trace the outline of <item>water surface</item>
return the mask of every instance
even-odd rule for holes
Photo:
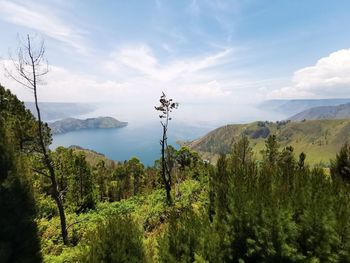
[[[67,147],[72,145],[76,145],[102,153],[107,157],[113,160],[120,161],[128,160],[134,156],[138,157],[145,165],[153,165],[154,161],[160,158],[160,144],[159,142],[162,134],[162,130],[159,121],[146,124],[141,124],[129,123],[129,125],[125,127],[112,129],[90,129],[70,132],[53,136],[53,143],[50,147],[54,149],[59,146],[63,146]],[[169,128],[168,144],[176,146],[176,140],[193,140],[202,136],[208,132],[214,127],[197,126],[193,126],[186,124],[170,123]]]

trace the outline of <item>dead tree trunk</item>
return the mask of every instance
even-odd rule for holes
[[[179,103],[173,101],[172,99],[167,99],[165,93],[163,92],[160,98],[160,106],[154,108],[162,113],[159,116],[161,120],[161,124],[163,129],[162,139],[160,140],[161,150],[161,167],[161,173],[163,184],[166,191],[167,204],[172,205],[171,190],[171,172],[168,165],[168,161],[165,159],[169,157],[166,153],[168,147],[167,142],[167,134],[169,121],[171,120],[170,115],[173,109],[177,109]]]
[[[34,98],[38,121],[38,134],[39,152],[42,156],[43,164],[48,171],[48,175],[44,172],[40,171],[39,172],[49,178],[51,182],[51,193],[50,193],[56,204],[59,212],[62,238],[65,245],[68,245],[68,237],[65,214],[62,197],[57,184],[54,166],[49,154],[48,151],[43,132],[43,126],[40,109],[38,104],[37,87],[38,81],[40,77],[48,73],[47,64],[45,69],[42,69],[42,62],[43,64],[45,50],[43,41],[39,49],[33,49],[30,36],[28,34],[27,36],[26,44],[22,44],[18,52],[18,61],[12,60],[18,77],[7,70],[10,77],[22,85],[32,90],[34,94]]]

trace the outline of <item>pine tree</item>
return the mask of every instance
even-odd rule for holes
[[[350,146],[346,142],[341,148],[335,159],[331,163],[331,172],[333,176],[337,176],[348,182],[350,182]]]

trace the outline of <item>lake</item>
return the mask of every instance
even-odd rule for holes
[[[84,115],[74,116],[81,119],[100,116],[110,116],[122,121],[128,121],[129,125],[123,128],[111,129],[101,129],[81,130],[53,136],[53,143],[51,148],[62,146],[68,147],[72,145],[76,145],[102,153],[107,157],[113,160],[120,161],[128,160],[134,156],[138,157],[145,165],[153,165],[155,160],[160,159],[160,146],[159,142],[162,135],[162,128],[157,118],[158,116],[153,107],[141,108],[130,104],[110,103],[101,103],[96,105],[96,110]],[[173,114],[175,119],[169,122],[168,143],[177,148],[176,141],[180,140],[189,141],[202,137],[207,133],[216,128],[229,123],[243,123],[258,120],[271,120],[284,118],[273,112],[265,112],[251,105],[190,105],[182,104]]]
[[[120,161],[128,160],[134,156],[138,157],[145,165],[153,165],[155,160],[160,159],[160,140],[162,133],[162,128],[159,122],[151,122],[153,123],[142,124],[130,123],[125,127],[113,129],[94,129],[75,131],[63,134],[53,135],[53,142],[50,148],[54,149],[59,146],[63,146],[67,147],[73,145],[77,145],[103,154],[107,157],[113,160]],[[176,140],[194,140],[204,135],[215,127],[195,126],[187,124],[174,122],[169,124],[168,144],[177,147]]]

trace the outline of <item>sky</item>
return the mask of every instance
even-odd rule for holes
[[[38,40],[45,39],[46,55],[50,70],[39,87],[39,100],[44,101],[75,102],[107,102],[126,105],[131,109],[152,109],[162,91],[186,107],[197,105],[201,112],[207,107],[217,108],[224,115],[223,109],[230,110],[241,104],[258,102],[268,99],[305,98],[309,99],[350,97],[350,1],[344,0],[331,1],[325,0],[226,0],[127,0],[104,1],[91,0],[0,0],[0,56],[1,60],[0,83],[13,91],[22,100],[32,100],[32,92],[7,77],[3,68],[12,69],[8,54],[16,54],[18,40],[29,34]]]

